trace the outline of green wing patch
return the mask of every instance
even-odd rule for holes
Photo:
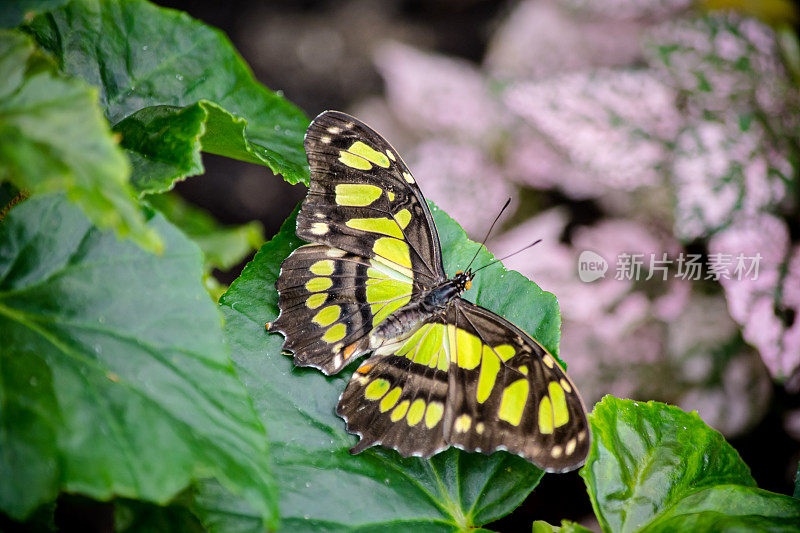
[[[283,263],[277,285],[281,313],[276,321],[268,325],[269,331],[281,331],[286,338],[285,348],[294,352],[294,362],[299,366],[313,366],[328,375],[338,372],[351,360],[369,351],[369,333],[378,322],[409,301],[412,294],[412,280],[378,262],[325,245],[311,244],[296,249]]]

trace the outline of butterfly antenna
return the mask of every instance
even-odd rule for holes
[[[498,221],[501,216],[510,203],[513,198],[509,197],[494,220],[486,234],[481,244],[478,248],[475,254],[465,270],[466,272],[470,272],[470,267],[479,254],[481,247],[485,246],[485,244],[495,225]]]
[[[473,271],[475,273],[496,263],[501,262],[511,257],[528,249],[541,242],[542,242],[542,239],[539,239],[526,246],[499,259],[495,259]]]

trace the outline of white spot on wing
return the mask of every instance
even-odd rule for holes
[[[566,445],[565,450],[565,454],[567,455],[571,455],[574,451],[576,447],[576,439],[574,438],[570,439]]]
[[[315,235],[325,235],[329,230],[329,226],[325,223],[320,222],[316,222],[311,225],[310,232]]]
[[[342,250],[334,248],[331,248],[327,250],[326,255],[329,257],[343,257],[346,253]]]

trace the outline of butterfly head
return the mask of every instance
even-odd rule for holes
[[[453,280],[454,284],[459,291],[462,292],[471,288],[471,282],[475,274],[470,270],[466,271],[459,271],[454,275]]]

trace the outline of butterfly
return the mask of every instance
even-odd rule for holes
[[[583,465],[591,442],[585,410],[576,388],[554,358],[538,342],[506,319],[459,296],[470,288],[475,270],[459,271],[450,279],[445,272],[437,229],[421,190],[399,155],[383,137],[356,118],[340,112],[327,111],[314,118],[303,141],[310,166],[310,186],[297,218],[297,235],[306,242],[283,261],[277,282],[280,316],[266,329],[284,334],[284,348],[293,353],[294,364],[317,368],[327,375],[337,373],[355,359],[370,354],[355,371],[340,398],[336,411],[345,420],[348,431],[361,437],[350,452],[357,453],[377,444],[396,449],[402,456],[430,456],[450,446],[488,453],[502,449],[522,456],[548,472],[564,472]]]

